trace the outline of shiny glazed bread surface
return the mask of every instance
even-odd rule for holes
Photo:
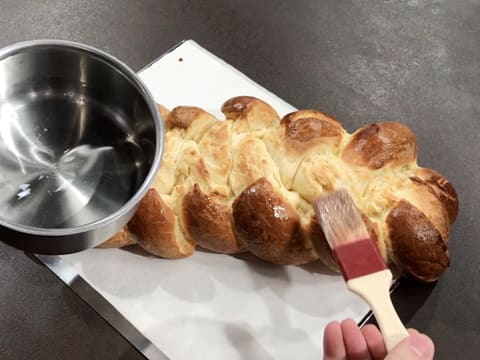
[[[450,227],[458,213],[458,200],[454,188],[440,173],[417,165],[418,148],[415,137],[409,128],[397,122],[381,122],[367,125],[350,134],[332,117],[315,110],[300,110],[280,118],[273,108],[259,99],[243,96],[230,99],[221,107],[226,119],[221,121],[198,107],[180,106],[170,111],[161,107],[166,129],[164,154],[162,164],[154,184],[141,203],[137,212],[122,232],[106,242],[102,247],[119,247],[137,243],[152,254],[167,258],[181,258],[191,255],[197,246],[219,253],[233,254],[248,251],[265,260],[277,264],[303,264],[319,260],[332,269],[336,266],[321,229],[315,218],[311,203],[318,195],[346,187],[352,195],[379,250],[391,268],[401,275],[405,275],[424,281],[434,281],[449,267],[450,259],[447,248]]]

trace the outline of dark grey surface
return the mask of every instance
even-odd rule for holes
[[[119,57],[137,70],[182,39],[192,38],[261,84],[297,107],[319,109],[336,116],[350,131],[367,122],[389,119],[399,120],[411,126],[417,135],[420,148],[420,163],[443,172],[455,185],[461,200],[460,214],[451,232],[452,266],[435,287],[405,283],[395,292],[395,302],[408,326],[416,327],[432,336],[437,346],[437,359],[477,359],[480,341],[480,243],[477,239],[479,233],[480,169],[478,158],[480,143],[477,139],[480,131],[480,1],[417,0],[401,1],[295,1],[191,1],[50,1],[2,0],[0,15],[0,46],[20,40],[45,37],[66,39],[84,42],[110,52]],[[22,254],[0,244],[0,312],[2,319],[0,330],[0,356],[9,359],[133,359],[140,358],[121,337],[48,271]]]

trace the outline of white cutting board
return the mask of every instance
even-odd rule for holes
[[[269,265],[250,256],[236,257],[197,251],[192,257],[181,260],[166,260],[119,249],[94,249],[79,253],[60,257],[71,266],[93,287],[102,295],[147,338],[170,358],[176,360],[251,360],[290,359],[317,360],[322,358],[323,329],[327,322],[350,317],[359,322],[370,309],[363,301],[347,291],[341,276],[328,274],[319,263],[302,267]],[[248,95],[261,98],[274,107],[281,116],[294,110],[294,108],[203,48],[193,41],[187,41],[160,58],[141,72],[140,76],[151,91],[156,101],[169,108],[179,105],[193,105],[201,107],[223,119],[220,109],[226,99],[240,95]]]

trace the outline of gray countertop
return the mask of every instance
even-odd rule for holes
[[[452,181],[460,197],[460,212],[451,232],[450,251],[452,258],[451,269],[434,285],[421,285],[404,281],[394,295],[394,301],[407,325],[428,333],[437,345],[437,359],[477,359],[480,346],[480,229],[478,218],[480,198],[480,140],[480,1],[471,0],[453,1],[435,0],[335,1],[214,0],[206,1],[122,0],[112,1],[78,0],[1,0],[0,5],[0,46],[27,39],[52,38],[84,42],[110,52],[137,70],[183,39],[193,39],[296,107],[301,108],[316,108],[334,116],[350,131],[366,123],[389,119],[398,120],[410,126],[416,133],[420,149],[420,164],[439,170]],[[46,268],[25,254],[0,243],[0,359],[139,359],[144,358],[107,323]]]

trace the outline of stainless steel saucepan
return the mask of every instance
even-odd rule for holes
[[[158,169],[163,149],[163,129],[161,119],[152,96],[134,72],[119,60],[90,46],[66,41],[41,40],[15,44],[0,50],[0,240],[26,251],[44,254],[55,254],[75,252],[95,246],[112,236],[131,218],[139,202],[150,186]]]

